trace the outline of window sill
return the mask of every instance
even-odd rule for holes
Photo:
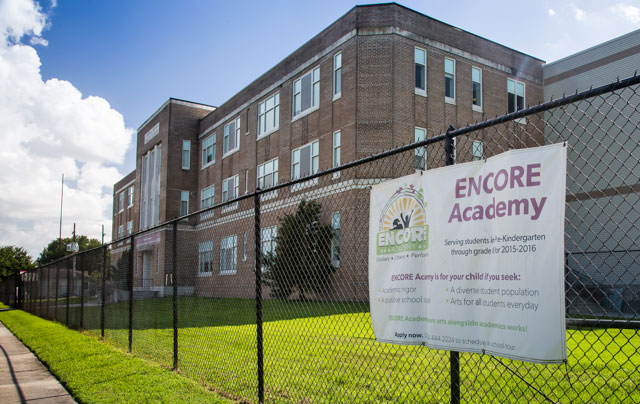
[[[221,213],[225,213],[230,211],[237,210],[238,206],[238,203],[236,202],[233,203],[228,205],[221,208]]]
[[[520,124],[521,124],[525,125],[527,122],[526,118],[524,117],[520,118],[518,118],[514,120],[516,122]]]
[[[311,107],[304,111],[302,111],[297,115],[293,117],[291,121],[292,123],[305,116],[310,114],[315,111],[319,109],[319,106],[313,106],[315,107]]]
[[[205,220],[210,218],[214,216],[213,211],[209,212],[208,212],[200,214],[200,220]]]
[[[198,272],[197,278],[198,277],[212,277],[212,272]]]
[[[445,103],[452,104],[452,105],[456,105],[456,100],[454,98],[446,97],[445,95]]]
[[[341,98],[341,91],[340,93],[334,94],[332,101],[335,101]]]
[[[278,194],[278,190],[274,190],[269,192],[261,194],[260,197],[260,201],[266,201],[272,199],[277,198]]]
[[[215,159],[210,162],[205,164],[206,165],[201,166],[201,170],[203,170],[208,167],[214,164],[215,163]]]
[[[222,159],[223,159],[230,156],[239,151],[239,147],[235,147],[237,148],[231,150],[224,154],[223,153]]]
[[[483,111],[482,106],[472,105],[472,109],[473,111],[482,113]]]
[[[290,192],[296,192],[302,189],[304,189],[318,184],[318,178],[315,178],[310,180],[293,185],[290,188]]]
[[[422,89],[415,88],[414,91],[415,94],[421,96],[427,97],[426,90],[422,90]]]
[[[339,171],[332,174],[332,179],[339,179],[341,176],[341,172]]]
[[[279,130],[279,127],[278,127],[271,130],[257,136],[256,141],[260,140],[267,137],[276,132]]]
[[[220,274],[221,276],[226,275],[236,275],[237,271],[236,270],[232,270],[222,271],[221,269]]]

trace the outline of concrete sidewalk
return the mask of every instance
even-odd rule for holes
[[[76,403],[65,389],[30,351],[0,322],[0,404],[11,404],[16,403],[58,404]]]

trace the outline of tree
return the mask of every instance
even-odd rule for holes
[[[67,244],[72,243],[74,239],[70,238],[63,238],[62,240],[58,238],[50,242],[45,248],[44,248],[36,262],[38,266],[44,265],[62,258],[71,253],[66,251]],[[82,235],[75,237],[79,247],[79,251],[83,251],[101,246],[100,240],[94,239],[89,239],[87,236]]]
[[[0,281],[20,273],[22,271],[32,270],[35,266],[32,261],[31,257],[24,248],[12,246],[4,246],[0,248]]]
[[[305,300],[307,295],[311,293],[319,294],[327,291],[331,280],[331,276],[335,270],[331,260],[331,243],[333,232],[331,226],[320,222],[321,205],[315,201],[308,202],[303,200],[299,204],[295,213],[286,215],[280,219],[276,242],[275,253],[270,253],[263,257],[265,284],[271,287],[271,297],[288,298],[297,290],[300,300]]]

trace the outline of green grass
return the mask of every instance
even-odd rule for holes
[[[91,337],[84,335],[57,324],[21,311],[0,311],[0,320],[40,358],[72,393],[75,399],[83,403],[229,403],[233,402],[204,389],[196,382],[142,359],[124,353]]]
[[[266,401],[270,403],[436,403],[449,401],[449,352],[422,347],[381,344],[374,341],[366,304],[344,303],[285,302],[267,299],[264,303],[264,350]],[[239,399],[257,402],[255,303],[251,300],[233,299],[179,298],[179,368],[181,373],[205,385]],[[586,330],[567,331],[569,359],[566,365],[539,365],[499,359],[508,367],[557,403],[640,403],[640,335],[638,331],[612,329]],[[545,402],[544,398],[492,357],[475,354],[461,354],[461,389],[463,403],[500,402],[504,403]],[[133,352],[138,355],[171,367],[173,351],[172,299],[152,299],[134,302]],[[120,303],[106,306],[106,341],[121,347],[128,347],[128,303]],[[85,328],[87,333],[99,336],[100,307],[85,307]],[[74,309],[70,315],[72,324],[79,324],[79,309]]]

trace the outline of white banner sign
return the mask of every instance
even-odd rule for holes
[[[470,352],[483,352],[536,363],[559,363],[566,359],[565,303],[564,298],[564,218],[566,167],[566,146],[560,144],[510,151],[485,160],[439,168],[396,179],[373,187],[370,200],[369,275],[371,315],[376,341],[404,344],[424,344],[433,348]]]

